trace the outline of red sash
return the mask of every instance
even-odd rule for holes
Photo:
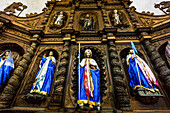
[[[89,92],[88,82],[87,73],[87,58],[85,62],[85,67],[84,78],[84,82],[85,94],[89,97],[90,97]]]

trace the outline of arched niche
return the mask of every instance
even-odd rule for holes
[[[128,83],[129,88],[128,88],[131,95],[132,97],[132,93],[130,91],[129,78],[130,80],[128,70],[128,66],[126,61],[126,57],[129,53],[130,49],[133,49],[131,48],[127,48],[123,49],[120,53],[120,55],[122,63],[124,70],[127,80],[127,85]],[[138,51],[138,56],[139,56],[146,61],[142,53]]]
[[[98,31],[99,30],[98,19],[97,14],[92,12],[84,12],[86,13],[81,13],[79,17],[79,31],[87,32],[92,31],[90,32],[94,31]],[[89,26],[88,29],[84,29],[85,21],[88,21],[87,19],[91,19],[89,21],[93,23],[90,24],[92,24],[90,28]]]
[[[126,80],[126,83],[128,87],[128,91],[133,101],[134,99],[140,101],[141,103],[148,104],[154,104],[158,102],[159,101],[159,97],[155,96],[148,96],[144,97],[136,95],[137,92],[134,92],[130,86],[129,81],[130,81],[130,77],[128,71],[128,67],[126,59],[126,57],[129,53],[130,49],[133,49],[131,48],[127,48],[123,49],[120,53],[120,56],[122,63],[123,68]],[[148,64],[146,59],[142,53],[138,50],[138,56],[140,57]],[[157,88],[160,90],[160,87]],[[149,67],[151,68],[150,65]]]
[[[35,77],[39,69],[39,65],[43,55],[46,54],[47,58],[48,56],[50,51],[53,51],[53,56],[55,57],[56,61],[56,65],[57,67],[58,59],[59,55],[57,51],[53,49],[48,49],[44,50],[38,54],[32,65],[31,70],[27,70],[30,72],[28,76],[27,76],[25,80],[26,82],[26,84],[25,84],[23,89],[21,93],[24,95],[27,95],[30,91],[34,82],[35,82]],[[49,91],[51,92],[53,90]],[[48,94],[50,95],[52,93]],[[53,81],[54,83],[54,80]]]
[[[15,68],[18,64],[18,63],[21,59],[24,53],[25,53],[23,48],[17,44],[15,43],[3,43],[1,44],[0,45],[0,54],[4,52],[6,50],[11,50],[13,58],[15,63]]]
[[[158,51],[161,56],[166,63],[169,69],[170,69],[170,65],[169,65],[165,54],[165,50],[168,43],[169,42],[166,42],[162,44],[158,49]]]
[[[14,62],[14,68],[16,68],[17,67],[19,62],[22,58],[23,54],[25,53],[23,48],[17,44],[15,43],[1,43],[0,46],[0,54],[1,54],[6,50],[11,50]],[[10,73],[9,77],[5,82],[3,86],[3,87],[0,88],[0,94],[2,92],[4,87],[6,86],[8,81],[12,75],[12,74],[14,70],[14,69],[10,71]]]
[[[51,27],[49,28],[55,30],[60,29],[66,26],[68,15],[66,12],[62,11],[57,11],[59,12],[54,12],[52,18],[51,17],[51,22],[49,26]],[[63,17],[62,21],[63,19],[63,24],[62,25],[58,25],[57,26],[56,21],[61,12],[63,13]]]
[[[126,29],[126,30],[130,27],[129,22],[124,13],[121,11],[120,11],[116,9],[109,12],[109,16],[110,22],[112,26],[116,27],[121,30]],[[118,11],[117,12],[117,13],[119,16],[119,22],[118,23],[114,22],[118,19],[116,19],[114,14],[115,14],[115,10]]]
[[[98,48],[90,46],[85,46],[80,49],[81,53],[81,57],[79,58],[81,58],[80,62],[84,57],[85,59],[84,54],[84,53],[86,49],[91,49],[92,53],[92,57],[97,63],[100,69],[100,87],[101,101],[101,105],[106,102],[108,98],[106,97],[109,97],[108,91],[109,89],[107,84],[109,84],[108,81],[107,74],[105,73],[107,73],[105,69],[106,65],[104,58],[104,56],[100,50]],[[78,71],[77,73],[78,65],[78,58],[77,58],[79,53],[78,50],[72,55],[74,55],[73,58],[73,62],[72,66],[73,66],[72,70],[71,74],[72,72],[70,79],[71,77],[71,82],[69,86],[69,92],[71,101],[74,106],[77,106],[78,92]]]

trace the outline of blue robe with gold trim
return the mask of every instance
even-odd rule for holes
[[[157,82],[155,77],[151,70],[148,66],[140,57],[136,55],[136,57],[132,57],[128,59],[129,66],[128,69],[129,74],[130,78],[130,87],[134,89],[134,90],[141,87],[145,89],[153,92],[157,91],[159,90],[155,87],[158,86],[158,82]],[[140,76],[140,80],[139,78]],[[141,85],[140,83],[141,81]]]
[[[8,80],[9,79],[10,71],[14,68],[8,65],[5,65],[6,61],[6,59],[0,68],[0,86],[3,87],[3,86],[7,79]],[[0,57],[0,63],[2,61],[2,57]]]
[[[90,75],[92,79],[91,82],[92,81],[91,85],[93,85],[93,90],[92,90],[88,92],[93,94],[89,94],[89,97],[85,92],[85,69],[86,63],[84,62],[87,62],[83,59],[81,63],[80,72],[80,97],[78,92],[78,104],[89,104],[95,106],[100,106],[101,99],[100,90],[100,70],[98,68],[96,69],[91,69],[91,68],[89,69]],[[96,61],[92,59],[88,59],[90,60],[89,64],[91,64],[93,62],[95,66],[98,67],[96,62],[94,62]],[[86,81],[89,83],[91,81]],[[78,72],[79,74],[79,70],[78,68]]]
[[[49,58],[51,57],[44,58],[46,57],[42,57],[42,59],[40,63],[40,67],[41,67],[37,73],[35,79],[36,77],[36,81],[35,83],[32,87],[30,93],[38,93],[44,95],[46,95],[50,93],[51,88],[53,80],[54,75],[55,63],[56,62],[54,57]],[[44,74],[39,74],[42,73],[43,73],[44,69],[45,70]],[[51,65],[52,60],[53,62]],[[48,66],[45,66],[46,65]]]

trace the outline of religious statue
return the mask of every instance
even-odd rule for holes
[[[5,81],[9,79],[10,72],[13,68],[14,70],[14,63],[11,51],[9,50],[5,50],[0,56],[0,85],[1,89],[4,85],[4,83],[7,82]]]
[[[85,18],[81,19],[82,22],[83,20],[82,26],[82,30],[93,30],[93,28],[94,20],[92,16],[88,14],[86,14]]]
[[[141,90],[146,90],[147,92],[146,94],[142,94],[144,93],[142,92],[139,93],[144,96],[145,95],[145,97],[148,93],[153,94],[156,92],[159,92],[158,88],[157,90],[158,84],[158,83],[153,73],[149,67],[144,60],[137,55],[135,54],[138,53],[136,49],[134,45],[133,47],[132,45],[133,49],[130,50],[129,55],[128,54],[126,60],[127,62],[129,75],[130,77],[130,87],[134,90],[143,89]]]
[[[54,18],[56,19],[54,23],[55,25],[62,26],[63,24],[64,14],[63,16],[63,12],[62,10],[58,16],[56,13]]]
[[[78,74],[79,72],[79,90],[77,103],[79,104],[80,108],[83,108],[86,103],[86,105],[88,104],[90,108],[93,108],[93,106],[96,106],[99,111],[100,109],[100,104],[101,100],[100,91],[100,70],[98,66],[96,61],[90,57],[92,57],[92,51],[90,49],[86,49],[84,55],[85,55],[85,59],[84,57],[79,65]]]
[[[47,95],[51,92],[50,91],[52,85],[54,74],[55,67],[56,61],[55,57],[53,55],[53,51],[50,51],[49,55],[47,58],[45,53],[43,56],[39,66],[39,68],[40,68],[36,75],[35,80],[35,82],[34,82],[32,87],[30,93],[37,93],[43,95]]]
[[[115,9],[111,15],[110,19],[111,17],[111,22],[113,26],[117,27],[122,29],[128,27],[129,25],[127,20],[121,12],[117,12],[119,11]]]
[[[168,40],[168,43],[166,47],[165,54],[169,65],[170,67],[170,40]]]
[[[114,14],[112,16],[114,19],[114,25],[116,26],[120,24],[122,24],[120,20],[120,15],[119,15],[117,10],[114,10]]]

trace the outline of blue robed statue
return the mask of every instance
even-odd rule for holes
[[[80,63],[78,71],[79,75],[79,90],[77,103],[78,103],[80,107],[83,106],[85,105],[83,104],[89,104],[89,107],[92,108],[94,107],[92,106],[96,106],[100,108],[101,97],[100,92],[100,70],[95,60],[89,57],[92,57],[92,51],[90,49],[86,49],[84,54],[86,58],[82,59],[81,63]],[[80,70],[80,74],[79,72]]]
[[[10,72],[13,68],[14,70],[14,62],[12,56],[12,54],[10,50],[5,50],[0,56],[0,85],[1,89],[4,85],[4,83],[7,82],[5,81],[9,79]]]
[[[35,80],[35,82],[34,82],[32,87],[30,93],[37,93],[43,95],[47,95],[51,92],[50,91],[52,84],[54,75],[54,71],[56,66],[55,67],[56,61],[56,60],[53,56],[53,51],[50,51],[49,55],[47,58],[45,53],[43,56],[39,66],[39,68],[40,68],[36,75]]]
[[[147,91],[154,93],[154,92],[158,92],[159,90],[157,88],[159,85],[157,81],[155,76],[150,68],[144,60],[137,55],[138,53],[133,42],[131,42],[132,46],[133,49],[130,50],[129,55],[127,55],[126,59],[128,66],[128,70],[130,78],[130,87],[134,90],[139,89],[137,88],[144,89]]]

